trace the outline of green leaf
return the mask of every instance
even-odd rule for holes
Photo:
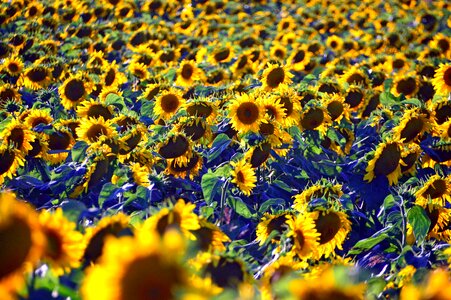
[[[79,141],[72,147],[71,151],[71,155],[72,161],[74,161],[81,162],[86,156],[86,149],[88,148],[88,144],[87,143],[83,141]]]
[[[202,216],[206,218],[207,220],[212,214],[213,216],[214,210],[214,208],[210,206],[204,206],[202,207],[201,207],[200,211]]]
[[[10,116],[4,119],[4,120],[0,122],[0,132],[4,130],[11,120],[13,118]]]
[[[150,118],[151,117],[153,116],[153,110],[155,103],[154,101],[145,101],[143,100],[140,112],[141,116],[145,116]]]
[[[375,246],[384,240],[389,237],[386,233],[382,233],[382,234],[376,236],[361,240],[355,244],[353,248],[349,251],[349,254],[359,254],[364,251],[372,249]]]
[[[86,205],[83,202],[75,200],[65,200],[60,205],[63,210],[63,213],[65,217],[69,220],[73,222],[78,223],[80,214],[87,209]]]
[[[214,173],[210,172],[208,172],[202,176],[201,183],[202,190],[204,198],[207,204],[210,204],[213,200],[216,194],[219,192],[221,184],[220,176]]]
[[[222,133],[215,138],[211,147],[211,149],[208,154],[208,162],[210,162],[217,158],[228,146],[230,144],[231,140],[226,134]]]
[[[246,204],[245,204],[241,198],[232,196],[229,196],[227,199],[228,204],[234,209],[236,213],[248,219],[253,217],[253,215]]]
[[[378,299],[378,295],[383,292],[384,289],[387,283],[383,278],[377,277],[372,277],[374,278],[370,278],[367,282],[367,286],[366,297],[368,299]]]
[[[114,191],[118,189],[119,188],[115,185],[111,183],[105,183],[103,186],[98,198],[98,201],[99,207],[102,207],[104,202],[112,195]]]
[[[260,205],[259,212],[262,213],[267,212],[270,207],[273,206],[281,206],[285,205],[285,200],[281,198],[271,198],[273,199],[269,199]]]
[[[108,94],[105,101],[106,105],[112,105],[116,107],[120,110],[121,110],[125,107],[126,107],[123,97],[113,93],[109,93],[111,94]]]
[[[422,102],[419,100],[415,98],[411,98],[403,101],[401,102],[405,105],[410,104],[418,107],[422,107]]]
[[[426,236],[428,232],[431,222],[425,211],[422,207],[418,206],[414,206],[408,210],[407,217],[408,221],[412,226],[414,235],[416,240],[420,242],[422,242]]]
[[[388,92],[383,92],[380,96],[380,103],[385,106],[389,106],[398,105],[399,103],[394,95]]]
[[[396,201],[393,195],[389,194],[384,200],[384,202],[383,204],[384,210],[388,210],[396,205]]]

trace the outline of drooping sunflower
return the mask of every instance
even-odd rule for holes
[[[0,147],[0,184],[3,184],[5,178],[11,178],[16,174],[18,166],[24,166],[24,161],[23,154],[18,150],[6,144],[2,144]]]
[[[276,231],[278,234],[273,238],[272,242],[280,241],[280,236],[284,231],[288,229],[287,221],[289,217],[291,217],[293,213],[289,211],[284,211],[284,212],[273,214],[265,213],[258,224],[256,230],[256,240],[260,246],[267,242],[268,239],[273,231]]]
[[[416,108],[404,110],[403,115],[398,125],[392,129],[395,138],[401,140],[402,138],[404,143],[408,143],[420,139],[425,132],[429,132],[431,128],[431,122],[426,116],[426,115]]]
[[[242,93],[234,98],[230,103],[228,107],[229,116],[231,120],[232,127],[236,130],[242,133],[245,133],[250,131],[254,132],[258,132],[261,121],[264,115],[264,110],[260,102],[256,100],[254,94],[250,94]]]
[[[320,238],[320,234],[316,229],[314,220],[311,213],[304,213],[294,216],[290,216],[287,220],[288,228],[288,232],[287,237],[291,237],[293,245],[290,251],[293,255],[298,257],[301,259],[305,259],[309,258],[313,256],[317,256]]]
[[[217,109],[218,111],[217,104],[211,98],[200,97],[187,101],[185,105],[185,109],[189,116],[198,117],[204,118],[208,124],[212,124],[216,118],[217,114]]]
[[[182,133],[171,133],[167,136],[165,141],[159,143],[157,147],[157,151],[163,158],[168,159],[173,159],[173,162],[180,166],[181,165],[187,166],[188,162],[192,156],[192,144],[190,140]]]
[[[18,91],[18,88],[10,84],[3,84],[0,88],[0,109],[6,109],[7,105],[10,101],[14,103],[19,104],[21,103],[21,96]]]
[[[342,185],[338,184],[334,184],[328,181],[319,181],[314,184],[310,187],[301,192],[301,193],[294,196],[293,208],[299,212],[303,212],[307,204],[312,200],[316,198],[325,198],[326,200],[330,200],[334,201],[338,203],[338,199],[343,195],[342,189]]]
[[[369,83],[369,79],[367,75],[363,69],[358,67],[359,66],[353,66],[341,75],[339,80],[340,84],[344,85],[345,83],[349,85],[361,85],[364,87],[368,87]]]
[[[196,244],[200,251],[225,251],[226,249],[224,243],[230,242],[230,238],[224,233],[222,231],[219,227],[203,218],[199,218],[199,222],[200,228],[192,231],[196,238]]]
[[[96,142],[103,138],[109,138],[114,137],[117,133],[112,125],[112,120],[106,120],[101,116],[96,119],[92,118],[88,118],[83,122],[80,125],[76,130],[77,135],[79,140],[85,141],[86,143],[91,144]]]
[[[255,174],[255,170],[244,160],[241,160],[237,162],[231,162],[232,169],[231,174],[232,178],[231,182],[236,184],[243,194],[247,196],[251,194],[253,188],[256,186],[257,178]]]
[[[180,198],[172,207],[165,207],[160,209],[160,211],[146,220],[144,222],[140,228],[140,231],[157,232],[162,238],[166,232],[175,229],[181,231],[185,237],[193,240],[197,240],[193,232],[196,230],[200,229],[199,218],[193,211],[197,205],[187,202]]]
[[[5,141],[9,145],[14,148],[18,149],[20,151],[25,154],[32,149],[31,143],[36,139],[35,135],[29,126],[25,125],[18,119],[12,119],[0,134],[0,139]]]
[[[54,213],[44,210],[40,212],[39,221],[46,240],[46,245],[42,260],[50,265],[50,268],[54,274],[58,276],[68,272],[73,268],[77,268],[80,264],[81,259],[83,255],[85,246],[83,243],[83,237],[81,233],[76,230],[76,224],[68,220],[64,217],[62,209],[58,208]]]
[[[14,194],[10,192],[2,192],[0,195],[0,242],[3,246],[1,251],[0,260],[0,288],[9,292],[16,292],[25,286],[25,273],[31,271],[41,257],[45,244],[45,240],[40,227],[37,214],[35,210],[23,202],[17,200]]]
[[[284,116],[282,124],[284,128],[288,128],[296,124],[298,124],[300,116],[301,108],[300,98],[297,94],[294,89],[285,84],[281,84],[278,89],[274,94],[274,95],[270,97],[275,104],[279,100],[284,110]]]
[[[102,82],[104,86],[109,87],[119,87],[123,84],[127,82],[127,78],[124,73],[123,73],[119,71],[119,66],[115,64],[117,63],[114,61],[113,63],[109,64],[107,68],[105,70],[102,76]]]
[[[201,69],[197,67],[196,61],[184,60],[180,65],[176,72],[177,77],[175,83],[180,86],[185,87],[191,87],[195,81],[197,81],[201,79],[203,74]]]
[[[154,114],[160,118],[164,120],[168,120],[177,113],[180,108],[184,105],[185,101],[180,92],[180,91],[173,89],[169,89],[171,90],[164,91],[156,98],[156,102],[154,108]]]
[[[297,71],[303,71],[305,67],[310,61],[312,54],[308,51],[307,46],[308,45],[302,44],[297,44],[293,45],[293,50],[292,50],[290,55],[287,60],[287,61],[290,65],[290,69]]]
[[[266,68],[263,72],[261,78],[262,85],[262,89],[267,90],[272,90],[278,88],[280,84],[289,84],[293,81],[291,79],[294,75],[288,71],[286,66],[268,63]]]
[[[347,214],[340,209],[330,209],[322,211],[317,210],[312,212],[311,216],[315,223],[315,227],[320,236],[318,241],[319,243],[317,254],[317,259],[323,256],[327,258],[335,255],[335,250],[338,249],[342,250],[342,246],[344,242],[351,230],[351,222],[348,218]]]
[[[416,205],[424,206],[431,201],[434,204],[438,204],[444,206],[446,202],[451,202],[451,174],[443,178],[439,175],[432,175],[415,194],[416,200]]]
[[[401,172],[404,174],[408,174],[413,175],[416,173],[417,169],[417,164],[419,160],[422,150],[418,144],[414,143],[409,143],[403,151],[402,154],[401,159],[403,163],[403,165],[401,165]]]
[[[52,76],[49,68],[40,65],[36,66],[32,65],[25,69],[21,75],[17,83],[18,86],[24,86],[27,88],[34,90],[38,90],[46,87],[50,84],[52,80]]]
[[[130,169],[132,173],[132,176],[134,181],[137,185],[146,187],[150,186],[149,175],[149,170],[146,166],[142,166],[138,163],[134,163],[130,165]]]
[[[104,217],[94,226],[86,228],[86,231],[84,236],[86,247],[83,256],[86,265],[87,264],[96,263],[103,253],[105,243],[108,238],[112,238],[122,236],[126,234],[132,234],[131,229],[129,226],[130,218],[129,216],[122,213],[117,213],[119,214]]]
[[[103,103],[91,99],[89,100],[85,100],[78,105],[76,109],[77,115],[81,118],[92,118],[96,119],[102,116],[104,120],[108,120],[113,118],[113,114],[114,112],[112,106],[109,106]]]
[[[303,111],[300,117],[299,126],[301,130],[318,130],[323,137],[326,134],[328,126],[331,124],[331,119],[326,109],[321,106],[313,106],[309,107]]]
[[[374,156],[368,163],[364,180],[370,182],[377,176],[382,175],[387,177],[390,185],[396,184],[401,174],[401,163],[400,163],[402,151],[401,144],[398,140],[392,139],[393,140],[388,140],[379,144],[374,152]]]
[[[87,96],[92,92],[93,88],[93,83],[89,79],[89,78],[79,71],[78,73],[69,77],[62,83],[58,89],[61,99],[61,103],[65,109],[69,110],[76,107],[79,103],[86,99]]]
[[[174,299],[179,288],[188,286],[188,271],[183,265],[181,260],[185,249],[183,238],[176,231],[172,230],[165,234],[162,239],[155,231],[139,230],[134,237],[125,236],[118,239],[108,239],[105,245],[103,253],[97,264],[88,269],[85,279],[81,287],[81,293],[86,300],[114,300],[137,299]]]
[[[192,181],[195,176],[199,175],[199,171],[202,169],[203,161],[202,156],[194,152],[193,152],[186,162],[178,162],[174,159],[168,160],[167,167],[165,171],[166,174],[170,174],[176,177],[181,178],[186,178],[188,175]]]
[[[270,156],[270,153],[272,148],[271,141],[269,140],[263,140],[248,150],[245,155],[245,160],[249,162],[250,163],[252,168],[256,168],[262,166],[263,164],[263,167]]]
[[[440,64],[439,68],[435,71],[435,74],[433,79],[431,79],[437,94],[439,94],[447,96],[451,91],[451,64]]]
[[[4,60],[3,65],[3,70],[4,70],[9,74],[12,76],[16,76],[21,74],[23,70],[24,66],[23,62],[20,57],[12,56]]]
[[[287,110],[282,103],[282,99],[278,97],[274,96],[270,97],[262,96],[264,97],[258,97],[258,101],[260,102],[264,109],[265,113],[269,118],[269,119],[281,124],[283,123],[286,115],[285,111]],[[288,104],[287,102],[285,106],[289,106],[289,102]],[[289,100],[285,101],[288,102]]]
[[[322,97],[322,101],[323,105],[326,109],[331,119],[331,121],[339,123],[343,118],[346,120],[350,120],[349,104],[345,103],[345,98],[339,94],[326,94]]]

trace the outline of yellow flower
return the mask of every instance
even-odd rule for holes
[[[434,77],[432,81],[433,84],[437,94],[439,94],[447,96],[451,91],[451,64],[440,64],[439,68],[436,71]]]
[[[39,216],[39,221],[46,239],[46,245],[43,257],[44,261],[50,264],[50,269],[58,276],[68,272],[73,268],[77,268],[80,264],[84,251],[85,247],[82,234],[76,230],[76,224],[68,220],[64,217],[62,209],[58,208],[53,214],[44,209]]]
[[[256,185],[257,180],[254,169],[244,160],[241,160],[237,162],[231,162],[232,170],[231,172],[232,178],[231,182],[236,184],[243,194],[248,196],[251,194],[252,190]]]
[[[61,99],[61,103],[64,108],[68,110],[77,106],[81,102],[90,94],[93,89],[93,85],[89,78],[85,76],[80,72],[76,73],[78,74],[73,75],[68,78],[62,83],[58,89]]]
[[[25,272],[30,272],[36,265],[42,254],[45,244],[45,240],[40,227],[37,214],[33,208],[22,202],[18,201],[13,193],[9,192],[2,192],[0,195],[0,243],[2,246],[2,254],[0,257],[0,291],[15,292],[22,288],[25,282]]]
[[[280,236],[283,232],[283,231],[287,229],[287,221],[289,217],[291,217],[292,213],[286,210],[285,212],[274,214],[265,213],[260,221],[257,226],[256,231],[256,237],[257,235],[256,241],[258,241],[260,246],[264,244],[268,239],[270,235],[273,231],[277,231],[277,234],[271,242],[275,242],[280,240]]]
[[[196,244],[200,251],[225,251],[226,249],[224,243],[230,242],[230,238],[226,234],[222,232],[220,228],[212,223],[208,222],[205,218],[199,218],[199,225],[200,225],[199,229],[193,230],[192,232],[196,238]]]
[[[414,108],[414,109],[405,109],[399,124],[392,129],[395,138],[400,140],[403,139],[403,142],[406,143],[416,141],[421,138],[424,132],[430,131],[431,127],[431,121],[427,118],[425,114],[418,109]]]
[[[180,230],[184,235],[186,237],[192,240],[196,240],[196,236],[192,233],[196,230],[200,229],[199,218],[193,211],[195,208],[195,204],[189,203],[185,203],[184,199],[179,199],[173,207],[169,208],[166,207],[161,209],[158,213],[152,216],[145,221],[140,229],[141,230],[152,232],[157,232],[160,236],[164,236],[165,232],[172,229]]]
[[[150,182],[148,176],[149,176],[149,172],[148,168],[137,163],[133,163],[130,167],[134,181],[138,185],[146,187],[150,186]]]
[[[51,83],[52,77],[50,69],[43,66],[31,66],[26,68],[20,77],[17,83],[18,86],[24,86],[27,88],[34,90],[45,88]]]
[[[289,227],[287,237],[291,237],[293,245],[292,249],[289,251],[294,255],[292,256],[297,256],[301,259],[306,259],[318,255],[318,250],[320,238],[321,234],[317,231],[315,222],[313,218],[314,214],[308,213],[307,212],[289,217],[287,221],[288,227]]]
[[[228,107],[229,116],[231,120],[232,127],[236,130],[242,133],[245,133],[249,131],[258,132],[260,125],[262,119],[264,115],[264,110],[262,106],[259,101],[256,101],[254,94],[247,94],[243,93],[240,95],[235,97],[230,103]]]
[[[400,161],[402,152],[401,149],[401,143],[396,140],[390,140],[392,141],[383,142],[378,145],[375,151],[374,156],[368,163],[364,180],[370,182],[376,177],[374,176],[383,175],[387,177],[390,185],[397,183],[399,178],[401,174],[401,166]]]
[[[264,71],[261,78],[262,84],[262,89],[266,90],[270,90],[278,88],[280,84],[289,84],[293,81],[291,79],[294,75],[289,72],[285,66],[274,64],[268,63],[267,67]]]
[[[185,101],[182,96],[180,92],[174,89],[169,89],[171,90],[164,91],[157,97],[156,102],[154,108],[154,114],[160,118],[164,120],[168,120],[176,114],[180,108],[184,105]]]
[[[400,295],[400,300],[417,300],[436,299],[451,300],[451,284],[448,271],[444,269],[436,269],[438,270],[431,271],[425,282],[423,282],[420,286],[416,286],[412,284],[407,285],[402,288]]]
[[[79,140],[82,140],[89,144],[92,144],[99,141],[101,139],[114,137],[117,133],[112,125],[112,120],[106,120],[101,116],[96,119],[92,118],[88,118],[83,122],[81,124],[76,130],[77,135]]]
[[[103,103],[100,103],[97,101],[90,99],[91,100],[86,100],[82,102],[78,105],[76,109],[77,113],[78,116],[82,118],[94,118],[96,119],[102,116],[104,120],[108,120],[113,118],[113,108]]]
[[[197,65],[195,61],[184,60],[180,65],[176,72],[177,77],[175,83],[180,86],[185,87],[191,87],[195,81],[201,80],[203,74],[201,69],[197,67]]]
[[[423,206],[430,202],[444,206],[446,202],[451,202],[451,175],[444,178],[438,175],[432,175],[415,194],[416,200],[416,204]]]
[[[32,149],[31,143],[35,140],[36,137],[34,133],[30,128],[30,127],[24,124],[18,119],[12,119],[0,134],[0,140],[4,140],[7,144],[25,154]]]
[[[24,66],[23,62],[20,57],[12,56],[4,60],[2,68],[8,73],[13,76],[16,76],[21,74]]]

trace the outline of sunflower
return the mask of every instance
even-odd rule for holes
[[[112,106],[107,106],[106,104],[98,102],[94,100],[90,99],[91,100],[85,100],[78,105],[76,109],[77,113],[77,115],[81,118],[92,118],[96,119],[102,117],[104,120],[108,120],[113,118],[113,114],[114,112]]]
[[[34,90],[38,90],[46,87],[50,84],[52,80],[52,76],[49,68],[40,65],[36,66],[32,65],[25,69],[21,75],[17,83],[18,86],[24,86],[27,88]]]
[[[290,106],[288,102],[290,102],[288,98],[282,105],[282,101],[281,97],[276,97],[278,96],[274,95],[269,97],[264,96],[262,97],[258,97],[257,100],[263,107],[265,112],[265,115],[271,120],[276,122],[280,124],[283,124],[285,119],[287,108],[286,110],[285,106]]]
[[[164,207],[157,213],[153,215],[145,221],[140,228],[140,231],[153,232],[157,232],[162,238],[165,233],[174,229],[181,231],[185,237],[193,240],[197,240],[193,232],[200,229],[199,218],[193,211],[196,207],[196,205],[192,203],[186,202],[182,199],[180,199],[171,207]]]
[[[237,59],[233,65],[230,68],[233,78],[242,78],[244,75],[249,74],[254,74],[256,69],[256,63],[252,62],[250,59],[248,54],[244,53],[240,55],[239,55]]]
[[[435,72],[434,78],[432,80],[435,89],[437,94],[439,94],[447,96],[451,91],[451,64],[443,64],[443,62]]]
[[[212,252],[217,251],[225,251],[226,249],[224,243],[230,242],[230,238],[217,226],[203,218],[199,218],[199,222],[200,228],[192,231],[192,232],[196,238],[196,244],[200,251],[208,251]]]
[[[353,85],[360,85],[366,88],[368,87],[370,82],[368,77],[366,73],[360,68],[357,66],[353,66],[346,71],[341,75],[339,79],[339,83],[343,86],[344,84]]]
[[[318,279],[317,277],[302,279],[296,279],[289,282],[289,289],[293,298],[298,299],[336,299],[359,300],[365,299],[366,283],[356,284],[350,283],[349,276],[342,276],[347,279],[345,280],[339,278],[333,268],[329,267],[320,272]]]
[[[281,44],[277,42],[270,48],[270,58],[276,61],[278,61],[282,62],[285,60],[287,53],[286,53],[287,51],[285,47]]]
[[[39,221],[43,232],[46,238],[46,245],[43,257],[44,262],[49,263],[51,269],[55,275],[59,276],[70,271],[72,268],[76,268],[80,265],[80,261],[84,252],[83,235],[75,229],[76,224],[67,220],[64,216],[61,208],[58,208],[54,213],[44,210],[40,212]]]
[[[197,67],[196,61],[184,60],[180,65],[176,72],[177,77],[175,83],[180,86],[185,87],[191,87],[195,81],[201,80],[203,74],[201,69]]]
[[[275,242],[279,241],[282,233],[288,228],[287,224],[287,220],[292,216],[292,212],[288,211],[285,211],[280,213],[274,214],[265,213],[258,224],[256,230],[256,240],[259,244],[261,246],[266,243],[272,232],[276,231],[278,234],[270,241]]]
[[[392,129],[395,138],[400,140],[403,139],[403,142],[406,143],[416,141],[421,138],[424,133],[430,131],[431,127],[431,121],[417,108],[403,110],[403,115],[398,125]]]
[[[421,285],[422,286],[417,286],[412,283],[406,285],[401,289],[400,298],[402,300],[414,300],[437,299],[450,299],[451,289],[451,284],[449,276],[449,271],[444,269],[435,269],[437,270],[430,271],[426,279]]]
[[[32,149],[31,143],[36,139],[35,135],[29,126],[25,125],[18,119],[12,119],[0,134],[0,140],[4,140],[7,144],[14,148],[18,149],[20,151],[25,154]]]
[[[451,202],[451,175],[443,178],[438,175],[431,176],[415,194],[416,200],[417,205],[424,206],[431,201],[434,204],[439,204],[444,206],[446,202]]]
[[[434,120],[437,125],[441,125],[446,122],[451,118],[451,103],[448,99],[443,97],[444,98],[437,99],[436,103],[431,103],[431,107],[432,115]]]
[[[10,101],[17,104],[21,104],[22,100],[21,101],[21,96],[18,91],[18,89],[10,84],[3,84],[0,88],[0,109],[6,109],[7,105]]]
[[[230,43],[225,44],[227,45],[217,47],[213,50],[209,57],[208,61],[212,64],[215,65],[221,63],[226,63],[230,61],[231,61],[235,54],[234,55],[234,50]]]
[[[154,108],[154,114],[158,117],[164,120],[168,120],[176,114],[180,108],[184,105],[185,101],[179,91],[174,89],[169,89],[171,90],[164,91],[156,98],[156,102]]]
[[[254,132],[258,132],[260,125],[262,119],[264,115],[264,111],[262,106],[259,101],[256,100],[254,94],[250,94],[242,93],[234,98],[229,104],[228,107],[229,116],[231,120],[231,124],[234,129],[242,133],[245,133],[250,131]]]
[[[288,232],[287,237],[291,237],[293,245],[290,251],[293,255],[298,257],[301,259],[306,259],[317,255],[319,244],[320,233],[315,229],[315,223],[310,213],[305,213],[294,216],[288,217],[286,222],[288,226]]]
[[[244,160],[241,160],[237,162],[231,162],[232,169],[231,174],[232,178],[231,182],[236,184],[243,194],[248,196],[251,194],[252,190],[256,185],[257,179],[255,174],[255,170]]]
[[[102,76],[102,81],[104,86],[109,87],[118,87],[127,82],[127,77],[123,73],[118,70],[119,66],[117,66],[115,61],[113,61],[105,70]]]
[[[186,167],[188,162],[192,156],[192,147],[191,142],[184,134],[180,133],[171,133],[167,136],[166,141],[160,143],[157,147],[157,151],[163,158],[168,159],[174,159],[174,164],[175,162],[178,166],[182,165]]]
[[[334,184],[327,181],[319,181],[303,191],[299,194],[295,195],[294,198],[293,208],[300,212],[304,211],[307,204],[312,200],[316,198],[324,198],[328,200],[331,199],[338,203],[338,199],[343,195],[342,189],[342,185],[338,184]]]
[[[332,50],[336,52],[340,52],[342,50],[343,46],[343,39],[336,35],[329,35],[326,40],[326,46]]]
[[[76,130],[77,135],[79,140],[82,140],[89,144],[95,143],[101,139],[115,137],[117,133],[112,125],[112,120],[106,120],[101,116],[96,119],[92,118],[88,118],[83,122],[81,124]]]
[[[83,73],[79,72],[74,75],[72,75],[63,82],[58,89],[61,99],[61,103],[65,109],[69,110],[76,107],[79,103],[86,99],[87,96],[91,93],[93,89],[93,84]]]
[[[441,34],[440,32],[435,34],[433,39],[429,42],[429,45],[431,49],[439,49],[441,52],[441,56],[444,58],[448,58],[448,60],[451,56],[451,42],[450,38],[442,33]]]
[[[246,269],[244,262],[240,258],[236,257],[231,257],[223,253],[218,254],[213,254],[209,255],[204,258],[201,275],[207,278],[211,278],[213,284],[221,288],[229,288],[234,290],[238,290],[246,282],[250,281],[249,274]]]
[[[161,238],[155,231],[139,230],[134,237],[125,236],[118,239],[108,239],[103,253],[97,265],[90,267],[87,271],[86,277],[81,286],[81,293],[84,299],[89,300],[93,299],[101,300],[150,299],[174,299],[179,289],[188,285],[188,271],[183,265],[181,260],[185,249],[183,238],[172,229]]]
[[[299,270],[304,269],[308,267],[308,263],[301,261],[296,261],[292,255],[288,254],[278,258],[275,262],[271,263],[264,271],[261,280],[261,284],[260,288],[262,300],[269,300],[276,299],[276,296],[273,290],[272,286],[276,284],[281,280]]]
[[[437,125],[435,129],[443,141],[447,141],[447,142],[451,141],[451,119],[449,119],[449,120],[439,125]]]
[[[282,106],[284,110],[284,116],[282,124],[283,128],[288,128],[296,124],[298,124],[300,116],[301,107],[300,98],[297,94],[294,89],[284,84],[281,84],[278,89],[273,95],[269,97],[275,104],[278,100]],[[266,98],[265,96],[260,98]],[[271,115],[269,115],[269,116],[271,120]]]
[[[204,119],[209,124],[213,124],[217,116],[217,109],[218,111],[217,104],[212,99],[204,97],[200,97],[188,101],[185,105],[185,109],[189,116],[196,117],[200,117]]]
[[[323,211],[314,211],[311,213],[311,217],[314,221],[316,230],[320,235],[317,256],[319,258],[323,256],[326,258],[335,255],[335,249],[339,249],[342,250],[342,246],[344,242],[351,230],[351,221],[348,220],[348,216],[340,210],[330,209]]]
[[[134,181],[137,185],[145,187],[149,187],[150,185],[149,176],[149,172],[148,168],[137,163],[134,163],[130,165],[130,169],[132,173],[132,176]]]
[[[349,108],[350,110],[349,104],[345,103],[345,98],[339,94],[324,94],[321,99],[323,105],[326,109],[331,119],[331,121],[339,123],[343,118],[346,120],[350,120],[350,113]]]
[[[139,80],[143,81],[149,78],[150,77],[150,73],[148,70],[147,66],[142,63],[132,62],[128,67],[128,71],[135,77]]]
[[[48,110],[36,109],[32,109],[28,112],[30,113],[25,117],[24,122],[29,128],[34,128],[40,124],[48,125],[53,122],[53,118]]]
[[[401,157],[401,159],[403,163],[403,165],[401,165],[401,171],[403,174],[407,174],[414,175],[417,170],[417,163],[420,157],[422,150],[418,144],[414,143],[410,143],[405,146],[406,147],[403,151]]]
[[[357,111],[361,109],[363,105],[366,101],[367,95],[367,91],[360,85],[350,85],[344,95],[345,99],[345,103],[349,105],[350,109],[353,111]]]
[[[4,60],[3,65],[3,70],[5,70],[8,74],[12,76],[16,76],[21,74],[24,67],[23,61],[22,61],[20,57],[12,56]]]
[[[312,106],[303,111],[300,117],[299,126],[301,130],[318,130],[323,137],[326,134],[328,126],[331,122],[331,119],[326,109],[320,106]]]
[[[35,210],[23,202],[17,200],[14,194],[10,192],[2,192],[0,195],[0,241],[3,246],[1,251],[0,260],[0,290],[3,289],[8,292],[15,292],[24,287],[25,281],[24,273],[32,271],[32,269],[37,263],[40,258],[45,246],[45,240],[40,227],[37,214]]]
[[[379,144],[374,152],[374,156],[368,163],[364,180],[370,182],[376,177],[374,176],[382,175],[387,177],[390,185],[396,184],[401,174],[401,156],[402,152],[401,143],[397,140],[392,139]]]
[[[270,156],[271,151],[272,147],[271,142],[270,140],[263,140],[248,150],[245,155],[245,160],[250,162],[252,168],[256,168],[266,164],[266,162]]]
[[[118,89],[118,87],[112,86],[104,86],[97,89],[101,92],[98,94],[98,98],[101,103],[106,103],[106,98],[110,95],[115,95],[119,97],[122,97],[123,92]]]
[[[415,96],[418,91],[419,87],[419,81],[414,72],[410,72],[412,73],[407,73],[399,74],[394,77],[393,85],[391,91],[392,94],[398,97],[402,94],[407,98],[411,98]]]
[[[268,63],[266,68],[263,72],[261,79],[262,85],[262,89],[267,90],[272,90],[278,88],[280,84],[289,84],[293,81],[291,79],[294,75],[289,72],[286,67],[281,65]]]
[[[229,71],[229,69],[217,68],[215,68],[208,72],[208,73],[204,82],[203,83],[208,86],[212,86],[217,87],[225,84],[228,80],[230,76]]]
[[[49,149],[48,146],[48,136],[43,133],[37,133],[36,135],[36,139],[31,143],[32,149],[28,151],[27,155],[26,155],[25,159],[34,158],[42,158],[45,160],[49,159],[48,158],[48,154],[47,154]]]
[[[108,238],[112,238],[122,236],[131,232],[131,228],[129,227],[130,217],[122,213],[117,213],[119,214],[104,217],[94,226],[86,228],[86,232],[84,236],[86,247],[83,255],[83,259],[85,260],[86,264],[96,263],[101,256],[103,252],[105,243]]]
[[[303,71],[306,65],[309,63],[312,56],[312,53],[308,51],[307,46],[308,45],[302,44],[297,44],[293,45],[293,50],[292,50],[290,55],[286,61],[290,64],[290,68],[295,71]]]

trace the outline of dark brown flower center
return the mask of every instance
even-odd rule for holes
[[[429,185],[427,189],[422,195],[422,196],[427,198],[429,197],[432,199],[438,198],[444,195],[447,191],[447,185],[445,180],[441,179],[437,179]]]
[[[445,83],[447,87],[451,87],[451,67],[448,67],[445,71],[443,77],[444,83]]]
[[[276,67],[268,73],[266,80],[267,85],[271,88],[275,88],[279,86],[279,84],[283,83],[285,79],[285,72],[283,68],[281,67]]]
[[[167,94],[161,97],[161,107],[164,112],[168,113],[172,113],[176,112],[180,104],[180,102],[177,96],[173,94]]]
[[[10,135],[7,139],[8,143],[14,146],[15,148],[20,149],[23,145],[25,138],[25,134],[23,129],[21,128],[17,128],[17,127],[12,129]]]
[[[106,120],[111,119],[112,117],[112,115],[109,109],[106,107],[100,104],[94,104],[90,106],[87,112],[87,116],[89,117],[96,118],[102,117]]]
[[[214,57],[217,62],[220,62],[225,60],[229,57],[230,53],[230,50],[228,49],[223,49],[215,54]]]
[[[247,101],[249,102],[245,102],[241,103],[236,112],[238,118],[241,123],[248,125],[252,124],[258,120],[259,116],[259,111],[258,107],[255,103],[251,102]]]
[[[424,124],[423,120],[421,118],[415,117],[408,121],[404,128],[401,132],[401,138],[405,138],[406,143],[411,141],[416,138],[418,134],[422,131]]]
[[[110,86],[114,83],[116,76],[116,71],[114,69],[110,68],[107,73],[105,77],[105,84],[106,86]]]
[[[49,135],[49,149],[52,150],[65,150],[69,147],[71,140],[70,134],[66,132],[61,131],[57,131],[52,133]]]
[[[417,87],[417,84],[414,78],[405,78],[407,79],[402,79],[397,83],[396,88],[397,92],[400,93],[401,93],[407,96],[412,94],[416,91]]]
[[[164,145],[159,149],[158,153],[165,158],[168,159],[176,158],[181,156],[187,152],[189,148],[189,144],[188,140],[184,137],[180,135],[178,135],[175,139],[171,139],[167,141],[165,145]]]
[[[395,171],[398,166],[401,155],[400,149],[396,143],[386,144],[375,164],[374,171],[375,175],[387,175]]]
[[[211,276],[213,283],[220,287],[225,288],[231,288],[236,289],[240,283],[244,280],[244,274],[240,264],[235,261],[230,261],[224,258],[221,258],[216,266],[214,263],[209,263],[205,269],[205,273],[207,273]]]
[[[363,93],[360,91],[349,91],[345,98],[345,103],[349,104],[351,108],[357,107],[362,101],[363,99]]]
[[[86,92],[84,85],[82,81],[78,79],[73,79],[69,81],[65,87],[64,92],[66,98],[73,102],[77,102],[78,101],[83,97]]]
[[[187,80],[190,79],[193,74],[193,70],[194,71],[192,66],[188,64],[185,64],[182,68],[181,75],[183,78]]]
[[[32,81],[33,82],[38,83],[45,80],[48,74],[47,70],[45,68],[39,67],[37,68],[31,69],[27,74],[28,79]]]
[[[343,104],[339,101],[333,101],[328,104],[327,109],[331,117],[332,121],[336,120],[339,116],[340,117],[344,110],[344,108]]]
[[[61,236],[58,232],[53,231],[55,230],[46,229],[45,232],[47,243],[45,255],[51,258],[52,259],[56,260],[62,257],[63,253],[63,242]]]
[[[312,130],[316,128],[321,125],[324,120],[324,115],[323,111],[319,108],[314,108],[304,113],[301,119],[301,124],[303,128],[308,130]]]
[[[331,212],[324,215],[320,215],[315,221],[315,225],[317,230],[320,234],[320,239],[319,243],[324,244],[332,240],[341,228],[341,221],[339,215],[333,212]]]

